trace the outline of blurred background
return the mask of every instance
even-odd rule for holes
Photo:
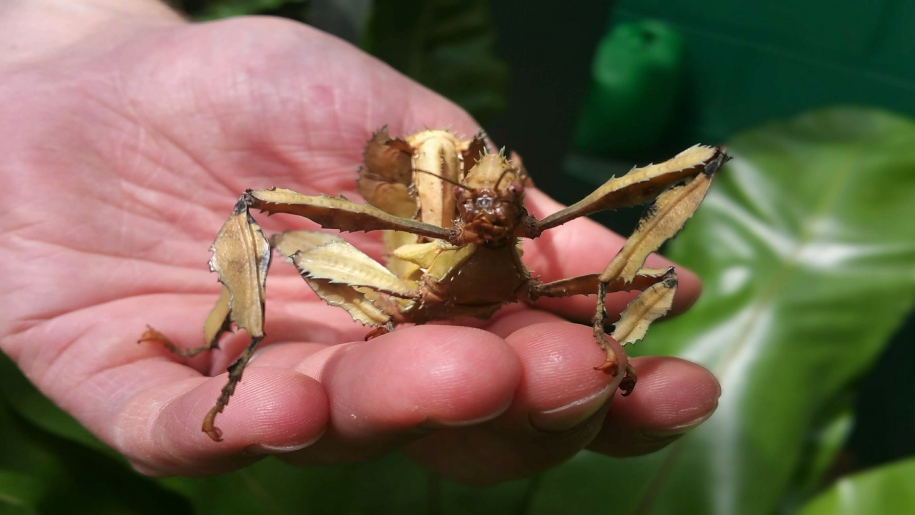
[[[735,158],[720,175],[701,211],[665,252],[698,272],[706,285],[702,299],[688,315],[655,328],[632,352],[679,355],[702,363],[719,375],[724,391],[718,413],[701,428],[664,451],[646,458],[614,460],[584,452],[568,463],[538,477],[481,489],[439,479],[395,454],[370,463],[320,469],[293,469],[270,459],[240,472],[212,478],[148,480],[129,472],[123,462],[31,389],[5,357],[0,364],[0,427],[8,437],[0,452],[0,513],[220,513],[226,511],[284,513],[419,513],[860,514],[915,513],[915,383],[910,379],[915,360],[915,123],[914,4],[901,1],[811,0],[667,0],[579,1],[573,5],[526,1],[186,0],[175,5],[200,21],[251,13],[299,19],[350,41],[467,108],[496,142],[520,153],[539,187],[566,204],[578,200],[608,179],[640,164],[662,161],[694,143],[727,144]],[[594,217],[619,232],[629,232],[639,209]],[[86,482],[91,476],[95,494],[87,494]]]

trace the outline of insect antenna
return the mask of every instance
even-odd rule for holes
[[[455,186],[469,191],[473,191],[473,189],[466,186],[458,182],[448,178],[439,175],[432,172],[420,169],[415,169],[413,171],[427,174],[435,177],[443,181],[451,184]]]

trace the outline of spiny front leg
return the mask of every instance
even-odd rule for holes
[[[621,279],[626,282],[632,281],[650,254],[658,250],[661,245],[676,234],[696,211],[707,193],[717,168],[709,166],[704,172],[665,190],[647,209],[639,221],[635,230],[627,239],[623,246],[598,279],[603,283],[609,283]]]
[[[214,319],[224,310],[228,312],[222,327],[226,329],[229,320],[237,327],[246,331],[253,338],[246,349],[229,368],[229,379],[215,405],[204,418],[202,429],[215,441],[221,441],[221,432],[215,425],[215,416],[223,411],[241,378],[245,367],[264,336],[265,283],[271,257],[271,248],[262,230],[250,214],[244,196],[236,204],[233,213],[220,231],[212,247],[213,255],[210,261],[211,270],[217,272],[219,279],[229,294],[228,308],[216,306],[208,319]]]
[[[230,329],[231,324],[246,331],[252,339],[247,348],[229,368],[229,379],[215,405],[204,418],[202,429],[214,441],[221,441],[221,432],[215,425],[215,417],[223,411],[241,378],[247,364],[264,335],[265,280],[271,257],[271,248],[260,227],[248,212],[247,204],[243,195],[232,214],[223,226],[211,248],[213,255],[210,261],[211,271],[216,271],[223,286],[221,296],[207,318],[204,329],[206,344],[188,349],[178,348],[163,335],[150,327],[142,335],[140,341],[157,341],[180,356],[193,356],[205,350],[217,348],[220,335]]]
[[[242,377],[243,372],[258,346],[264,335],[261,336],[253,337],[250,343],[238,358],[228,367],[229,377],[227,384],[223,387],[215,405],[211,408],[205,416],[202,426],[202,431],[206,433],[211,439],[217,442],[222,440],[222,432],[219,428],[215,426],[215,417],[224,410],[228,403]]]
[[[607,349],[603,328],[606,317],[602,293],[606,291],[606,285],[619,282],[628,283],[637,277],[647,257],[678,232],[699,206],[711,183],[715,167],[713,173],[702,173],[670,188],[660,195],[641,218],[636,229],[607,267],[598,277],[599,285],[599,298],[594,317],[595,336],[602,348]],[[663,279],[645,290],[628,305],[616,326],[612,336],[622,345],[641,339],[652,322],[669,311],[676,291],[677,279],[672,269],[665,274]],[[617,368],[616,357],[608,350],[607,360],[599,368],[615,374]],[[630,378],[628,369],[626,381],[630,392],[635,383],[634,374]]]
[[[267,190],[248,190],[243,197],[249,206],[271,214],[284,213],[305,217],[317,223],[323,227],[348,232],[365,232],[379,230],[391,230],[408,232],[420,236],[449,241],[453,236],[452,231],[438,226],[392,215],[371,205],[354,203],[343,197],[315,196],[304,195],[288,189],[275,188]]]
[[[580,201],[540,220],[532,220],[526,225],[521,227],[521,237],[536,237],[543,231],[561,225],[577,218],[605,210],[611,210],[644,204],[654,199],[671,186],[699,175],[704,175],[711,179],[721,166],[730,159],[723,148],[696,145],[665,162],[634,169],[622,176],[612,178],[593,192]]]
[[[604,329],[607,317],[604,296],[607,291],[638,289],[644,290],[624,311],[612,336],[623,345],[641,339],[651,322],[669,311],[676,289],[676,276],[671,268],[662,275],[648,272],[642,268],[647,257],[678,232],[699,206],[718,170],[729,158],[722,148],[694,146],[666,162],[637,169],[622,177],[611,179],[583,200],[539,221],[531,219],[521,227],[520,236],[535,237],[545,230],[597,211],[642,203],[654,198],[631,236],[601,274],[577,277],[531,288],[532,299],[539,295],[560,296],[598,291],[598,300],[593,320],[595,339],[607,353],[607,358],[598,368],[614,374],[618,373],[619,360],[608,345]],[[627,366],[627,376],[621,386],[628,393],[635,384],[634,370]]]

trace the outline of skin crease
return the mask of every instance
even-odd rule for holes
[[[347,44],[308,27],[279,19],[243,18],[191,26],[154,1],[45,1],[5,3],[0,21],[0,39],[10,51],[0,65],[0,172],[8,207],[0,222],[0,347],[38,388],[146,475],[200,475],[234,470],[272,454],[297,465],[358,462],[400,447],[420,463],[448,477],[483,485],[535,474],[588,448],[614,456],[642,454],[662,447],[713,413],[720,390],[713,376],[701,367],[673,358],[638,358],[639,384],[630,398],[613,393],[619,380],[591,369],[604,358],[588,327],[560,319],[589,320],[594,298],[546,299],[534,309],[516,304],[474,327],[435,325],[403,328],[368,342],[361,341],[367,329],[316,298],[291,267],[276,259],[267,283],[267,338],[218,423],[225,440],[216,445],[200,429],[200,422],[226,381],[225,368],[248,342],[244,333],[229,335],[217,351],[182,361],[155,345],[134,343],[148,323],[187,347],[199,344],[203,319],[219,293],[215,276],[207,271],[208,247],[243,189],[277,185],[308,193],[355,194],[355,174],[366,139],[385,122],[394,136],[443,125],[468,136],[478,125],[461,109]],[[525,263],[545,280],[601,271],[623,241],[590,220],[576,220],[525,244]],[[681,267],[676,312],[684,311],[699,295],[699,279]],[[287,215],[258,219],[267,232],[315,226]],[[379,235],[356,233],[345,237],[377,259],[382,256]],[[560,206],[531,188],[526,193],[528,208],[539,217]],[[630,295],[609,295],[608,312],[620,312]],[[652,267],[666,262],[652,256]]]

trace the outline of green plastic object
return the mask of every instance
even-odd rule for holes
[[[573,138],[573,146],[577,152],[606,156],[627,156],[637,154],[656,145],[663,136],[673,117],[682,75],[683,39],[675,29],[661,22],[647,20],[620,24],[599,42],[592,67],[592,78],[588,94],[579,116]]]
[[[738,131],[777,119],[784,119],[814,108],[837,105],[863,105],[881,107],[915,117],[915,39],[911,36],[915,25],[915,2],[892,0],[770,0],[763,2],[744,0],[618,0],[613,2],[607,31],[651,19],[663,22],[683,35],[683,71],[675,118],[658,148],[652,150],[651,156],[658,159],[698,142],[713,144],[722,142]]]

